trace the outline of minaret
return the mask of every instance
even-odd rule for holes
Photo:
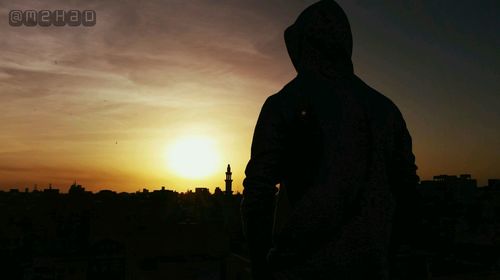
[[[225,189],[226,195],[232,195],[232,181],[233,181],[231,177],[232,175],[231,168],[229,164],[228,164],[226,173],[225,185]]]

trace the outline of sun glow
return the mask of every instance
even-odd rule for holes
[[[199,179],[207,177],[215,173],[220,167],[220,160],[218,151],[215,143],[212,139],[205,137],[197,137],[192,136],[181,138],[168,147],[166,156],[169,169],[170,169],[182,177],[192,179]]]

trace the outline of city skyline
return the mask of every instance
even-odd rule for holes
[[[185,186],[179,189],[169,187],[164,185],[154,186],[138,186],[136,190],[128,191],[128,193],[137,193],[153,191],[172,191],[182,193],[187,193],[203,189],[214,194],[220,191],[226,194],[242,194],[242,186],[235,186],[238,188],[234,188],[233,184],[231,167],[228,163],[224,173],[220,172],[221,178],[225,175],[222,181],[225,183],[214,186],[199,185]],[[419,185],[425,185],[433,182],[437,182],[450,179],[468,180],[474,184],[476,188],[484,188],[488,187],[493,188],[498,188],[500,180],[499,178],[487,178],[484,184],[479,183],[477,179],[471,174],[459,174],[453,175],[445,174],[441,174],[426,178],[421,178]],[[85,186],[76,180],[71,185],[65,186],[55,186],[50,183],[47,185],[34,184],[33,186],[13,186],[5,188],[0,187],[0,191],[12,191],[27,192],[51,190],[55,190],[58,192],[69,193],[72,187],[83,188],[82,191],[89,191],[85,189]],[[127,191],[123,191],[119,189],[107,188],[98,188],[96,189],[90,190],[90,192],[97,193],[100,191],[111,191],[119,193],[123,192],[127,194]],[[233,189],[237,189],[234,192]]]

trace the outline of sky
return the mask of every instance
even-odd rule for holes
[[[225,172],[228,162],[232,166],[235,191],[240,191],[250,153],[251,138],[258,114],[265,99],[279,90],[297,74],[288,58],[282,33],[312,1],[298,0],[237,0],[93,1],[85,0],[7,1],[0,4],[0,189],[46,187],[50,184],[65,191],[74,180],[90,190],[108,189],[130,192],[144,188],[155,189],[162,186],[179,191],[201,187],[224,187]],[[354,40],[353,61],[356,74],[396,103],[404,115],[413,140],[420,179],[430,179],[433,175],[471,173],[483,186],[488,178],[500,178],[500,70],[498,1],[484,0],[479,2],[441,1],[339,1],[350,20]],[[96,11],[97,23],[91,27],[13,27],[8,24],[9,10],[91,9]],[[210,141],[211,152],[218,158],[206,163],[213,165],[210,174],[202,178],[187,178],[174,169],[171,148],[195,138]]]

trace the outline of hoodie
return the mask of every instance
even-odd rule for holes
[[[418,180],[410,135],[400,111],[392,101],[367,85],[354,74],[351,58],[353,41],[347,17],[341,7],[332,0],[324,0],[309,6],[285,32],[285,41],[290,58],[298,75],[277,93],[267,98],[259,115],[252,140],[251,157],[245,171],[243,198],[241,207],[244,231],[248,243],[254,278],[263,279],[281,276],[287,279],[350,279],[356,278],[386,279],[390,277],[390,253],[400,244],[413,242],[414,228],[417,223],[418,199],[416,188]],[[285,202],[289,206],[287,211],[274,210]]]

